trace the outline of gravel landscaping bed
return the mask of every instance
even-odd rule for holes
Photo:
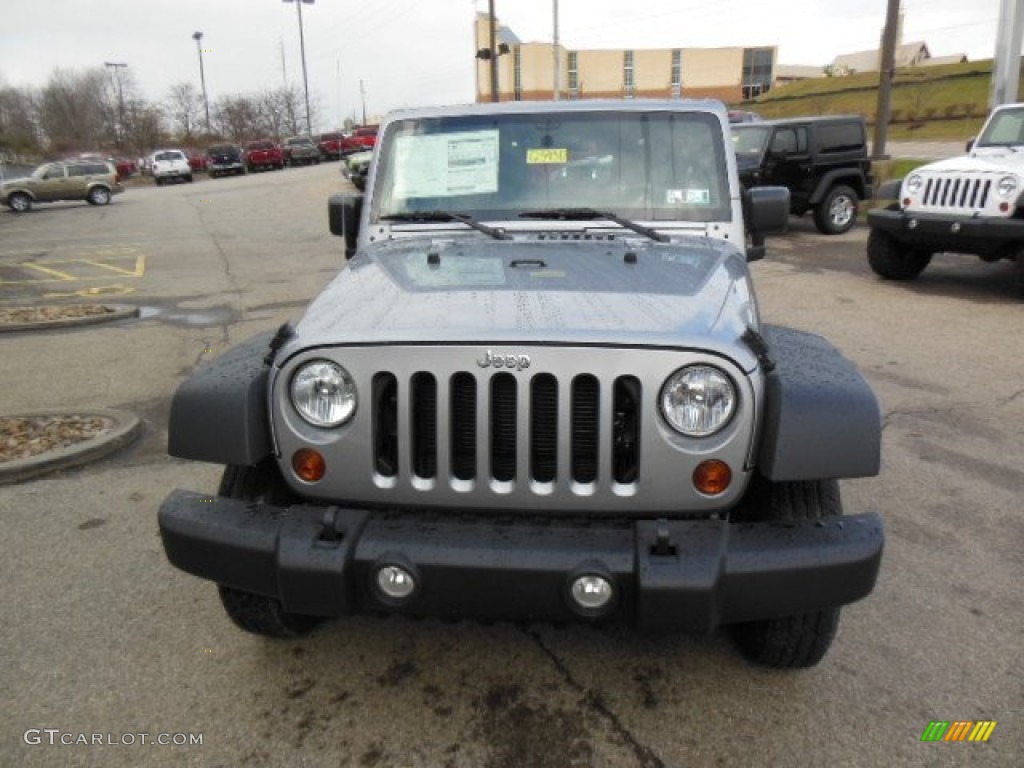
[[[111,431],[117,425],[114,420],[102,417],[69,414],[64,415],[30,416],[0,416],[0,463],[24,459],[85,441]]]
[[[0,324],[18,324],[44,322],[101,316],[115,312],[116,308],[98,304],[68,304],[66,305],[34,306],[26,307],[0,308]]]

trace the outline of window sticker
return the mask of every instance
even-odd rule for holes
[[[568,161],[568,148],[535,148],[527,150],[526,161],[527,165],[536,164],[566,164]]]
[[[706,188],[689,188],[687,189],[670,189],[666,190],[666,203],[670,205],[676,204],[697,205],[710,205],[710,190]]]
[[[482,130],[462,133],[403,136],[397,137],[396,146],[394,195],[398,198],[437,197],[495,193],[498,189],[498,152],[499,130]]]

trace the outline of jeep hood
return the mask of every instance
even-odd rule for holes
[[[543,239],[499,241],[472,234],[444,239],[401,239],[372,245],[359,253],[309,307],[279,359],[309,347],[357,344],[489,344],[502,342],[575,345],[636,345],[705,349],[728,356],[748,371],[757,365],[754,356],[738,339],[749,327],[758,328],[757,308],[744,257],[728,242],[690,236],[685,244],[622,239],[572,240],[558,232]]]
[[[921,172],[955,172],[976,173],[981,172],[1002,173],[1013,172],[1024,175],[1024,152],[1022,147],[1017,151],[1007,147],[984,147],[975,149],[970,155],[955,157],[929,164],[917,170]]]

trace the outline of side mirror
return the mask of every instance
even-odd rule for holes
[[[343,238],[345,243],[344,255],[346,259],[350,259],[356,252],[363,199],[363,195],[350,195],[338,194],[330,197],[328,203],[329,226],[332,234]]]
[[[755,261],[763,258],[765,251],[763,243],[765,235],[774,234],[782,234],[787,231],[790,211],[790,191],[784,187],[754,187],[744,191],[745,202],[744,211],[746,228],[752,244],[747,248],[747,261]]]

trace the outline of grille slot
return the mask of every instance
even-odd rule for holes
[[[373,425],[374,466],[377,473],[385,477],[395,477],[398,473],[398,426],[397,403],[397,378],[391,373],[377,373],[372,380]]]
[[[517,383],[513,374],[503,373],[494,376],[491,381],[491,469],[493,478],[499,481],[506,482],[514,480],[516,476],[516,449]]]
[[[636,481],[639,473],[639,460],[641,396],[641,384],[635,377],[621,377],[615,381],[614,389],[612,437],[613,477],[616,482],[622,484],[629,484]]]
[[[451,379],[451,435],[450,439],[452,475],[459,480],[471,480],[477,475],[476,448],[476,412],[477,390],[476,379],[469,373],[457,373]]]
[[[534,377],[531,383],[531,478],[539,482],[553,482],[557,475],[558,417],[558,386],[556,378],[549,374],[541,374]]]
[[[597,479],[599,435],[599,385],[597,379],[590,375],[580,375],[573,380],[571,425],[573,438],[571,460],[571,478],[578,483],[587,484],[592,483]]]
[[[413,454],[413,473],[423,478],[434,478],[437,471],[437,387],[435,378],[430,373],[417,373],[412,378],[411,385],[412,407],[412,418],[411,422]]]

